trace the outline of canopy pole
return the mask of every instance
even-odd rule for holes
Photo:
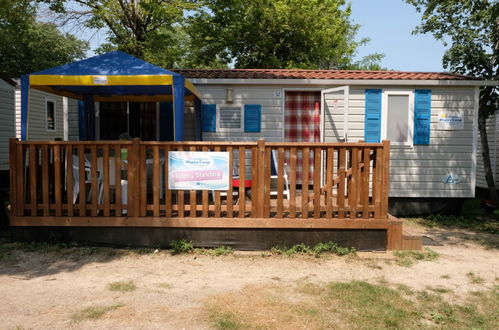
[[[174,124],[174,133],[175,141],[184,141],[184,104],[185,88],[184,86],[185,82],[185,78],[182,76],[173,76],[173,92]]]
[[[194,98],[194,102],[196,121],[196,140],[198,141],[202,141],[202,123],[201,104],[201,99],[197,97]]]
[[[30,82],[29,75],[22,75],[21,78],[21,140],[26,142],[28,135],[28,116],[29,102],[29,98]]]

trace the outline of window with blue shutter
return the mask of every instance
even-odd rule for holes
[[[430,133],[431,111],[431,90],[415,90],[414,111],[414,144],[421,145],[430,145]]]
[[[216,132],[216,104],[203,104],[202,107],[202,131],[207,132]]]
[[[261,130],[261,105],[258,105],[248,104],[244,106],[244,131],[247,132],[260,132]]]
[[[366,89],[365,92],[365,137],[364,135],[365,142],[380,142],[381,130],[381,101],[382,93],[381,89]]]

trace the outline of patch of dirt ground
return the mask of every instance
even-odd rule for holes
[[[7,329],[184,329],[210,329],[211,325],[205,306],[210,299],[221,294],[239,291],[249,287],[277,284],[284,287],[291,287],[304,282],[321,284],[333,281],[348,281],[357,280],[396,287],[402,284],[414,290],[428,290],[439,288],[446,292],[446,299],[457,301],[471,292],[489,289],[499,283],[499,249],[489,249],[474,237],[466,237],[466,232],[440,229],[430,229],[409,223],[410,231],[425,236],[430,248],[441,255],[436,261],[421,261],[410,267],[397,266],[392,253],[360,253],[356,256],[337,257],[327,256],[316,258],[309,256],[271,256],[267,253],[255,252],[237,252],[230,256],[186,255],[171,256],[168,251],[141,255],[133,254],[104,259],[96,255],[74,258],[57,256],[57,254],[16,251],[17,262],[0,263],[0,291],[2,299],[0,306],[0,329]],[[97,306],[113,306],[99,317],[75,321],[75,315],[84,309]],[[135,290],[127,292],[110,291],[108,287],[111,282],[131,282],[137,286]]]

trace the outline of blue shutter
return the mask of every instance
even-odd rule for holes
[[[381,130],[381,89],[366,89],[365,92],[365,137],[364,135],[365,142],[380,142]]]
[[[431,90],[415,90],[414,121],[414,144],[425,145],[430,145],[430,132],[431,110]]]
[[[203,104],[202,107],[202,130],[205,132],[216,132],[216,105],[214,104]]]
[[[257,105],[247,104],[244,108],[244,131],[247,132],[260,132],[261,130],[261,105]]]

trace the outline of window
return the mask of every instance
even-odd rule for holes
[[[413,142],[413,117],[414,119],[413,103],[414,97],[412,91],[383,91],[383,99],[382,104],[383,108],[383,112],[382,116],[383,120],[383,125],[382,138],[390,140],[392,145],[407,146],[412,146]]]
[[[52,100],[46,100],[46,129],[49,131],[55,131],[56,127],[55,126],[56,117],[55,119],[55,102]]]
[[[218,115],[217,117],[218,121],[218,125],[219,131],[236,131],[238,132],[243,131],[243,125],[242,106],[230,105],[220,105],[218,109]]]

